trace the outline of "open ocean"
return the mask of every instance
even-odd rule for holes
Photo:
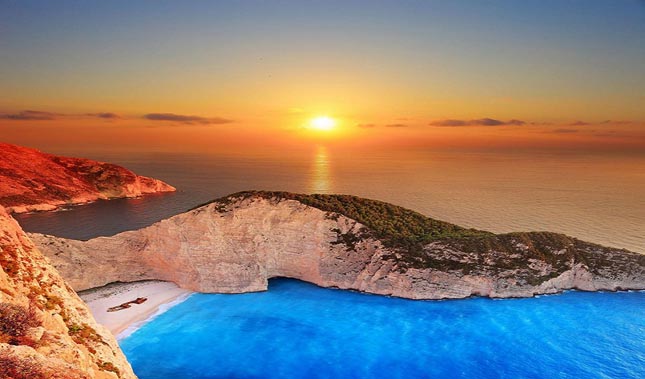
[[[278,190],[311,193],[343,193],[386,201],[412,209],[434,218],[465,226],[499,232],[544,230],[564,233],[584,240],[645,253],[645,155],[517,153],[473,153],[390,150],[364,152],[336,150],[320,145],[312,150],[251,152],[235,154],[215,153],[189,154],[167,153],[150,153],[108,154],[73,152],[62,153],[107,161],[123,165],[140,174],[162,179],[178,188],[177,193],[148,196],[142,198],[102,201],[61,212],[36,213],[15,216],[25,230],[79,239],[87,239],[142,227],[187,210],[197,205],[234,192],[253,189]]]
[[[268,292],[237,295],[196,294],[147,323],[120,342],[140,379],[275,378],[509,378],[642,379],[645,372],[645,292],[613,293],[572,293],[528,299],[494,300],[479,298],[445,301],[415,301],[326,289],[290,279],[272,279]],[[343,152],[321,146],[313,150],[235,154],[93,154],[86,157],[122,164],[138,173],[162,179],[179,188],[176,193],[100,202],[63,211],[16,215],[25,230],[83,239],[143,227],[218,197],[241,190],[260,189],[313,193],[343,193],[383,200],[415,210],[432,217],[461,225],[499,232],[541,230],[561,232],[593,242],[645,252],[645,160],[644,156],[462,153],[438,153],[419,151]]]

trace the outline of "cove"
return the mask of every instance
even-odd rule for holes
[[[147,323],[119,343],[140,379],[190,378],[194,379],[227,378],[641,378],[645,370],[645,292],[596,293],[574,292],[536,298],[495,300],[481,298],[441,301],[417,301],[322,288],[295,279],[271,279],[268,292],[231,295],[217,294],[196,294]]]

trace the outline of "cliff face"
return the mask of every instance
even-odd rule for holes
[[[474,295],[494,297],[524,297],[572,289],[591,290],[645,289],[645,255],[599,246],[554,233],[518,233],[502,235],[464,229],[386,204],[355,198],[336,204],[332,197],[314,199],[292,194],[248,193],[226,198],[136,231],[125,232],[112,237],[102,237],[83,242],[33,234],[32,238],[74,288],[78,290],[104,285],[110,282],[149,279],[172,281],[183,287],[194,291],[231,293],[267,290],[267,279],[274,277],[292,277],[320,285],[416,299],[462,298]],[[329,209],[334,207],[369,221],[369,226]],[[400,233],[408,229],[421,230],[418,235]],[[371,219],[380,212],[386,221]]]
[[[85,159],[61,157],[43,153],[37,150],[4,143],[0,143],[0,202],[9,212],[21,213],[29,211],[52,210],[65,205],[81,204],[97,200],[127,197],[135,197],[150,193],[175,191],[174,187],[155,179],[136,175],[131,171],[117,165]]]
[[[0,207],[0,303],[0,375],[4,378],[20,379],[79,378],[122,379],[136,378],[113,336],[103,327],[96,323],[84,303],[60,276],[4,209]]]

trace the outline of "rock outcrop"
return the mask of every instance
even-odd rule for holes
[[[266,290],[268,279],[274,277],[292,277],[324,286],[416,299],[462,298],[472,296],[505,297],[527,297],[573,289],[592,291],[599,290],[645,289],[645,255],[584,242],[564,235],[547,232],[496,234],[463,228],[428,218],[417,213],[385,203],[348,196],[314,195],[262,192],[248,192],[232,195],[142,229],[84,241],[71,240],[36,234],[30,236],[75,289],[80,290],[104,285],[111,282],[156,279],[171,281],[187,289],[203,292],[235,293]]]
[[[135,379],[135,375],[113,336],[103,327],[96,323],[85,304],[62,278],[4,209],[0,207],[0,301],[0,377],[16,379],[48,379],[53,378],[66,379],[94,378],[101,379]]]
[[[0,143],[0,206],[4,206],[7,211],[17,213],[32,211],[53,210],[62,206],[81,204],[103,199],[134,197],[152,193],[175,191],[175,188],[159,180],[138,175],[118,165],[85,159],[64,157],[43,153],[34,149],[4,143]]]

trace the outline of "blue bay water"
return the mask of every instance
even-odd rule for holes
[[[645,371],[645,292],[611,293],[568,292],[560,295],[526,299],[493,300],[480,298],[444,301],[416,301],[321,288],[292,279],[272,279],[268,292],[233,295],[197,294],[146,324],[120,343],[140,379],[209,378],[446,378],[643,378]]]
[[[571,293],[533,299],[509,300],[468,299],[456,301],[420,302],[323,289],[304,283],[281,279],[271,281],[270,292],[239,295],[196,295],[163,314],[121,342],[140,379],[189,378],[360,378],[645,378],[645,293]],[[341,151],[321,146],[312,151],[242,154],[209,153],[185,154],[177,153],[83,154],[79,152],[58,152],[118,163],[144,175],[160,178],[178,187],[175,193],[99,202],[62,211],[15,215],[25,230],[83,239],[140,228],[218,197],[241,190],[262,189],[312,193],[345,193],[391,202],[448,222],[497,232],[543,230],[561,232],[593,242],[645,253],[645,156],[602,155],[437,153],[424,151]]]

